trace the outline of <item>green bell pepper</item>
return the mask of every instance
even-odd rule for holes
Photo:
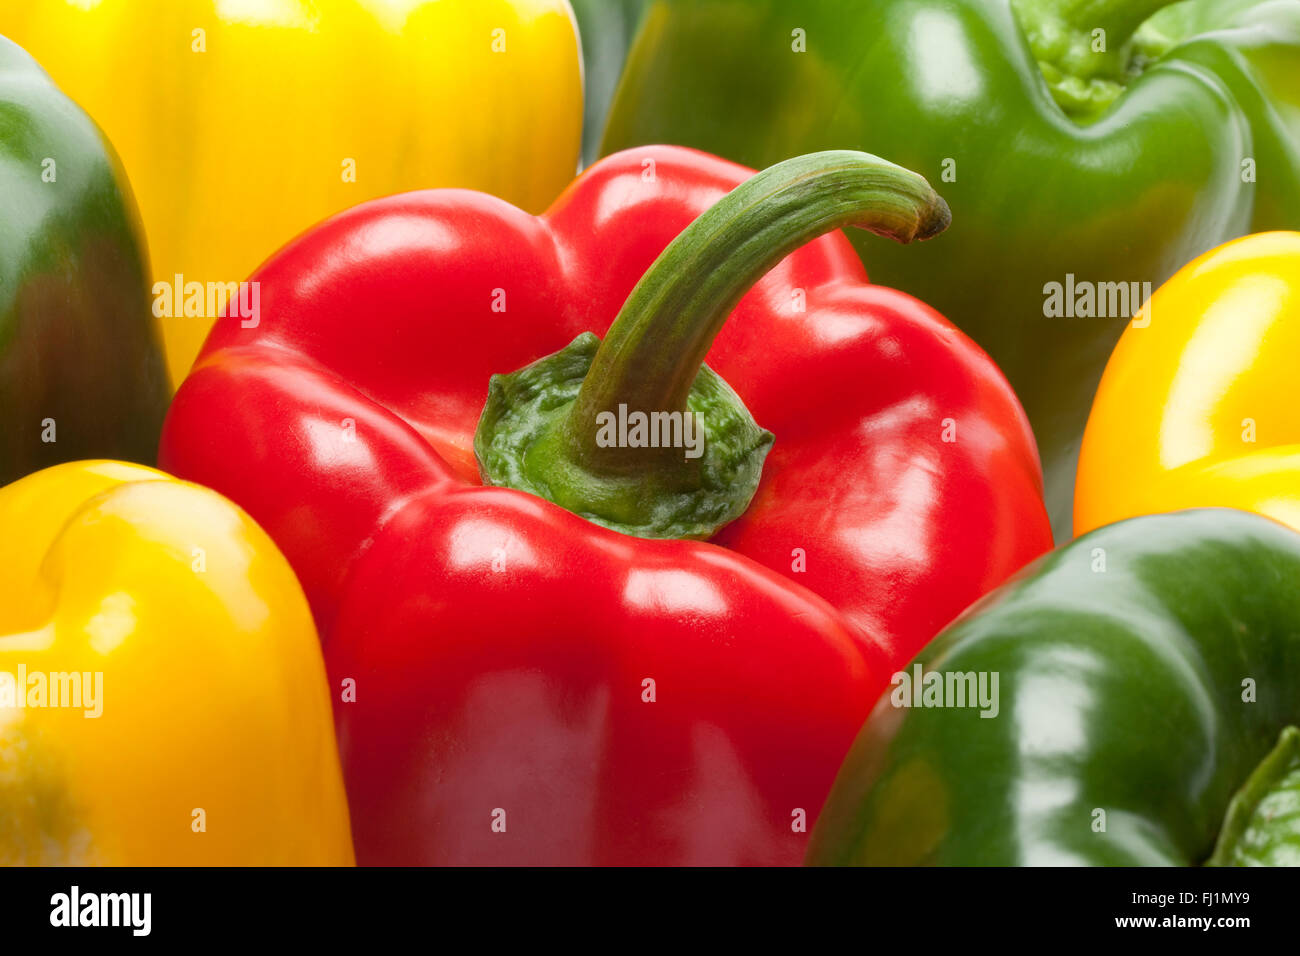
[[[1300,4],[1293,0],[1194,0],[1164,9],[1172,0],[717,0],[654,0],[647,9],[611,109],[602,146],[604,153],[659,141],[697,147],[760,168],[794,155],[833,148],[864,149],[924,174],[950,200],[953,230],[918,253],[856,242],[874,280],[917,294],[973,336],[1003,368],[1030,415],[1043,459],[1049,509],[1059,537],[1066,537],[1078,445],[1096,384],[1117,337],[1145,294],[1193,257],[1243,232],[1300,227]]]
[[[1061,865],[1072,864],[1136,865],[1210,863],[1300,864],[1300,607],[1300,535],[1264,517],[1225,508],[1130,519],[1095,531],[1039,560],[974,606],[930,643],[879,702],[845,760],[812,835],[808,861],[817,864]],[[971,686],[988,692],[972,704]]]
[[[112,458],[152,462],[169,396],[159,337],[152,314],[145,249],[130,188],[112,148],[94,123],[54,85],[32,58],[0,36],[0,486],[51,464],[85,458]]]

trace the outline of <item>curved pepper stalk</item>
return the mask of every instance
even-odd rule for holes
[[[564,349],[509,375],[493,376],[474,442],[483,483],[526,490],[611,529],[647,538],[708,538],[744,512],[756,492],[773,436],[755,422],[739,397],[703,360],[726,319],[753,285],[791,252],[823,234],[850,224],[901,243],[933,238],[950,225],[949,207],[921,176],[868,154],[850,151],[830,151],[789,159],[754,176],[701,215],[664,250],[633,290],[603,341],[585,332]]]

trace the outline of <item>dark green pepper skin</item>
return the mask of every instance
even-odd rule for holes
[[[115,153],[95,124],[53,84],[26,52],[0,36],[0,485],[55,463],[86,458],[113,458],[152,463],[169,395],[159,338],[151,308],[145,248],[132,195]]]
[[[1289,726],[1300,724],[1300,534],[1260,516],[1223,508],[1132,519],[1100,529],[1040,559],[966,612],[917,656],[924,671],[999,673],[998,716],[984,719],[976,709],[897,707],[893,689],[878,703],[842,767],[813,833],[808,860],[815,864],[1065,865],[1184,865],[1208,860],[1234,793],[1249,780],[1262,787],[1255,770]],[[1300,859],[1299,814],[1269,839],[1257,831],[1240,840],[1247,856],[1267,846],[1272,859]],[[1294,731],[1281,760],[1294,766]],[[1294,795],[1282,794],[1269,805],[1295,805]]]
[[[985,348],[1005,372],[1031,417],[1043,460],[1049,510],[1059,539],[1067,539],[1078,445],[1101,371],[1129,314],[1090,319],[1046,316],[1047,283],[1151,282],[1152,289],[1200,252],[1249,231],[1300,227],[1300,4],[1289,0],[1200,0],[1164,10],[1128,45],[1112,30],[1111,42],[1131,55],[1111,107],[1066,115],[1044,78],[1021,21],[1007,0],[656,0],[649,4],[610,112],[602,151],[666,142],[701,148],[760,169],[792,155],[833,148],[866,150],[925,175],[951,204],[954,225],[941,240],[921,249],[880,248],[853,236],[874,281],[910,292],[937,308]],[[1064,0],[1017,0],[1020,11],[1050,7]],[[1163,0],[1131,0],[1132,8],[1156,8]],[[797,30],[803,30],[806,52],[795,52]]]

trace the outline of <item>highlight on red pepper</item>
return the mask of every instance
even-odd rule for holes
[[[325,644],[360,863],[796,863],[841,756],[887,680],[952,615],[1051,544],[1033,438],[1014,395],[988,356],[934,311],[903,293],[870,285],[840,226],[857,225],[901,242],[933,237],[947,225],[947,207],[920,176],[863,153],[831,152],[794,159],[759,174],[693,150],[660,146],[611,156],[586,172],[539,218],[479,192],[414,192],[364,204],[321,224],[278,252],[258,271],[263,319],[250,330],[231,317],[218,323],[166,420],[160,458],[167,469],[216,488],[246,508],[285,550],[308,592]]]

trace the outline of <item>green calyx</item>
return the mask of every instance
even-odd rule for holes
[[[474,440],[482,482],[531,492],[605,527],[638,537],[706,539],[744,512],[757,489],[773,436],[756,423],[737,394],[702,362],[719,330],[745,293],[783,258],[818,236],[850,224],[902,242],[927,239],[944,231],[950,219],[948,207],[921,176],[863,152],[831,151],[793,158],[753,176],[704,213],[668,246],[634,288],[603,340],[586,332],[562,350],[510,374],[493,376]]]
[[[763,463],[774,436],[757,425],[739,398],[715,372],[703,366],[687,399],[687,414],[643,420],[615,410],[602,423],[617,443],[621,426],[624,440],[644,441],[645,467],[640,473],[584,468],[581,457],[566,454],[568,416],[561,413],[573,406],[602,342],[594,333],[583,333],[564,349],[509,375],[493,376],[474,444],[485,483],[516,488],[545,498],[598,524],[639,537],[705,538],[743,512],[760,480]],[[649,447],[650,438],[662,439],[666,422],[669,440]],[[681,430],[681,447],[673,447],[674,430]],[[705,453],[689,459],[696,449],[705,449]],[[640,427],[644,434],[630,434]]]
[[[1300,866],[1300,730],[1293,726],[1284,729],[1274,750],[1262,761],[1230,803],[1215,849],[1207,864],[1211,866]]]
[[[1084,124],[1098,118],[1137,76],[1167,51],[1173,42],[1148,22],[1157,12],[1179,0],[1012,0],[1013,8],[1055,101],[1068,116]]]

